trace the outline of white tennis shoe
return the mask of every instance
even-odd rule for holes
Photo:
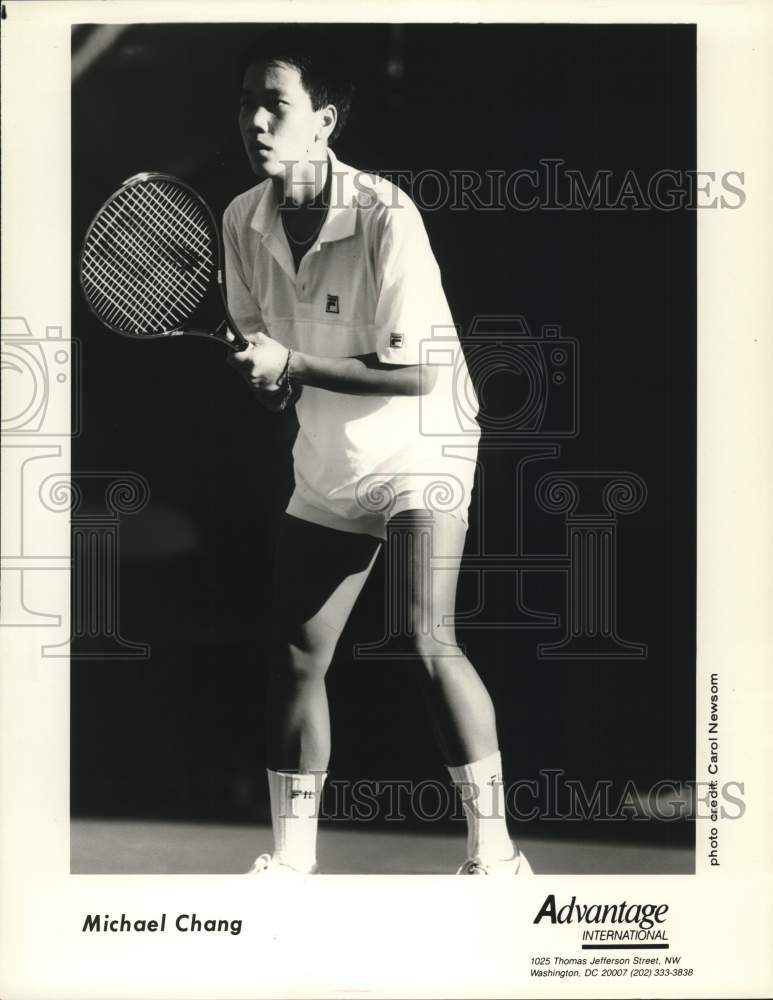
[[[255,875],[282,878],[286,877],[295,878],[317,873],[318,869],[316,865],[309,871],[300,870],[279,861],[271,853],[265,853],[258,856],[249,870],[246,874],[251,876]]]
[[[526,856],[517,849],[512,858],[493,862],[484,862],[476,858],[467,859],[457,871],[457,875],[534,875]]]

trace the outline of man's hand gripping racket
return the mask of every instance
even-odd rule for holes
[[[228,362],[242,374],[265,405],[279,411],[300,395],[300,387],[292,387],[289,376],[289,351],[264,333],[243,335],[227,309],[220,233],[208,204],[190,187],[176,178],[160,173],[140,173],[128,179],[102,206],[87,231],[80,259],[80,282],[89,308],[104,326],[115,332],[141,340],[190,334],[217,340],[233,349]],[[212,287],[216,283],[220,302],[214,314]]]

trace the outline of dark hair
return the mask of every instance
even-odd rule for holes
[[[338,137],[346,124],[354,91],[354,86],[342,66],[340,56],[331,34],[316,29],[304,27],[284,27],[271,30],[260,36],[243,51],[239,64],[239,81],[240,85],[248,68],[257,62],[281,62],[298,69],[303,87],[309,96],[314,110],[318,110],[330,104],[334,105],[338,113],[336,125],[330,136],[331,142]]]

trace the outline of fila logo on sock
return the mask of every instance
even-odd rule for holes
[[[301,797],[305,799],[309,799],[314,798],[315,794],[314,791],[310,790],[291,789],[290,794],[291,799]]]
[[[392,333],[390,336],[390,348],[402,348],[404,345],[404,335],[399,333]]]
[[[327,296],[326,313],[339,314],[339,298],[337,295],[329,294]]]

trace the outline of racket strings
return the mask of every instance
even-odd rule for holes
[[[194,312],[207,290],[214,266],[211,227],[204,212],[185,190],[171,183],[153,180],[134,184],[108,203],[93,224],[84,249],[82,267],[85,291],[95,311],[110,325],[131,333],[153,333],[173,329]]]
[[[159,228],[159,220],[164,220],[166,214],[162,205],[161,211],[154,211],[152,207],[152,191],[143,192],[148,197],[142,198],[137,197],[135,203],[127,204],[126,209],[129,218],[136,223],[138,218],[142,220],[143,225],[151,227],[145,230],[144,236],[154,236],[156,249],[173,269],[171,273],[190,271],[197,266],[201,258],[186,247],[165,237],[165,232]],[[179,225],[180,219],[170,219],[170,226]]]
[[[162,318],[169,315],[170,311],[167,303],[156,297],[152,304],[160,308],[156,311],[151,311],[148,301],[136,295],[131,296],[125,289],[126,276],[143,281],[147,280],[137,269],[132,261],[120,256],[120,252],[114,247],[103,245],[104,254],[89,261],[88,277],[93,284],[92,295],[97,296],[108,320],[113,322],[118,315],[122,316],[135,327],[145,326],[150,328],[158,318],[159,313],[163,314]]]
[[[199,251],[211,260],[211,252],[207,235],[206,220],[201,212],[191,212],[191,207],[186,202],[184,194],[181,190],[175,189],[170,185],[158,184],[155,189],[149,188],[149,193],[154,196],[157,204],[163,204],[157,195],[161,197],[168,210],[172,212],[175,218],[198,247]]]
[[[206,284],[194,282],[195,275],[189,271],[190,257],[186,260],[176,253],[174,245],[167,240],[163,231],[157,230],[158,218],[144,210],[144,202],[138,198],[135,203],[129,203],[124,208],[126,219],[131,225],[127,226],[123,235],[139,261],[145,261],[161,269],[166,280],[169,284],[169,291],[178,292],[182,301],[187,301],[191,307],[195,307],[196,300],[187,295],[187,287],[181,279],[186,273],[190,284],[198,284],[202,293],[206,289]],[[146,268],[149,282],[156,277],[156,271]],[[147,289],[149,295],[156,291],[150,282]],[[183,260],[183,272],[181,275],[180,264]]]
[[[170,311],[167,307],[160,313],[152,313],[140,297],[123,289],[126,276],[125,271],[119,270],[104,257],[90,260],[86,275],[89,298],[105,320],[112,325],[118,325],[118,319],[124,319],[132,332],[141,332],[151,329],[159,317],[168,316]]]
[[[155,314],[151,306],[160,308],[162,318],[170,313],[169,301],[162,297],[152,282],[153,274],[144,264],[150,259],[147,243],[143,246],[133,235],[132,231],[115,212],[95,225],[95,233],[101,238],[87,252],[84,262],[85,275],[94,281],[102,295],[113,304],[114,309],[139,325],[139,321],[152,324]]]
[[[87,277],[89,284],[88,290],[90,299],[105,320],[112,324],[119,318],[124,318],[136,331],[152,322],[153,317],[135,300],[127,298],[118,288],[116,280],[120,274],[103,260],[97,265],[90,268]]]
[[[154,224],[154,219],[126,210],[126,219],[122,219],[116,232],[106,227],[106,236],[113,249],[117,247],[110,237],[116,235],[126,242],[117,244],[120,255],[124,258],[125,264],[136,278],[138,269],[143,281],[145,293],[159,303],[166,302],[166,298],[162,298],[154,281],[158,279],[158,273],[160,269],[169,287],[164,291],[177,290],[183,303],[186,299],[185,288],[179,282],[179,273],[172,265],[174,259],[161,253],[159,241],[150,242],[147,231],[148,225]],[[193,305],[194,300],[189,298],[189,305]],[[126,226],[127,221],[132,224]]]
[[[105,230],[96,252],[87,253],[84,260],[84,277],[95,286],[91,291],[97,293],[99,299],[95,304],[107,309],[104,318],[113,325],[119,316],[127,320],[132,332],[149,332],[181,318],[195,306],[195,300],[186,295],[184,288],[176,287],[177,295],[173,297],[169,293],[174,290],[174,274],[168,270],[164,276],[165,286],[159,290],[163,283],[157,269],[155,274],[142,265],[143,259],[153,258],[146,247],[132,239],[131,235],[113,227]],[[126,255],[127,244],[135,256]],[[154,263],[158,266],[160,262],[156,256]],[[116,242],[111,236],[116,237],[123,242]]]
[[[165,262],[167,276],[184,300],[189,291],[193,293],[203,293],[207,286],[206,282],[199,279],[199,269],[203,264],[208,275],[211,264],[211,254],[207,248],[207,258],[202,257],[171,243],[153,230],[157,239],[156,248],[161,254],[162,258],[159,263]],[[147,212],[144,205],[137,207],[144,225],[157,226],[157,218]]]
[[[134,281],[143,277],[142,271],[146,272],[148,276],[140,287],[135,286],[132,290],[141,306],[141,291],[158,305],[169,302],[159,319],[165,319],[171,316],[180,317],[196,306],[199,297],[188,294],[188,285],[197,285],[197,291],[203,293],[206,285],[195,281],[195,273],[190,270],[192,262],[190,255],[176,253],[175,244],[166,239],[163,226],[168,223],[160,213],[147,210],[142,194],[153,194],[135,189],[131,190],[124,204],[112,215],[108,217],[103,231],[124,241],[140,266],[140,273],[132,265],[132,258],[124,253],[128,266],[129,274]],[[161,297],[156,287],[159,275],[155,274],[156,281],[151,283],[150,279],[154,277],[154,271],[142,267],[143,262],[148,262],[162,276],[168,286],[162,290],[166,293]],[[141,315],[146,320],[154,315],[147,307]],[[182,308],[174,308],[176,298]]]
[[[126,297],[124,285],[127,278],[138,283],[135,287],[144,287],[147,296],[162,310],[167,306],[152,283],[153,273],[145,264],[147,258],[147,246],[143,247],[134,237],[131,229],[126,227],[117,209],[112,212],[107,211],[95,224],[94,230],[99,238],[96,244],[99,253],[94,252],[94,247],[89,247],[84,263],[86,273],[96,284],[102,295],[127,317],[131,318],[131,310],[134,305],[145,320],[151,321],[154,315],[146,306],[146,302],[138,296],[134,298]],[[128,307],[130,312],[126,312],[121,306]]]
[[[106,318],[113,321],[119,314],[135,325],[140,321],[151,322],[154,315],[148,310],[144,299],[127,291],[126,286],[127,279],[140,283],[148,281],[137,260],[127,256],[121,249],[121,245],[114,242],[107,234],[99,243],[99,253],[88,250],[84,262],[84,274],[90,284],[91,295],[97,297]],[[156,305],[163,306],[162,301],[157,298]]]

